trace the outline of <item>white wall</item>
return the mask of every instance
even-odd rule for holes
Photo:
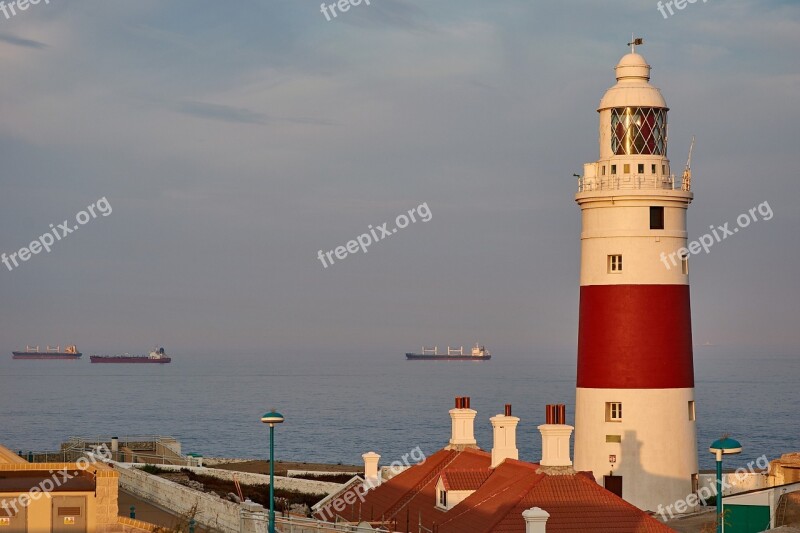
[[[723,473],[723,479],[731,488],[723,488],[723,495],[725,496],[747,491],[764,488],[768,487],[768,476],[759,472],[753,473],[747,472],[742,474],[730,473]],[[699,475],[699,487],[707,486],[716,492],[716,473],[703,473]]]
[[[580,471],[592,471],[599,484],[603,485],[603,477],[613,470],[615,476],[623,476],[623,498],[643,510],[657,511],[659,505],[667,506],[692,494],[691,475],[698,472],[696,449],[696,424],[688,418],[688,401],[694,399],[694,389],[599,389],[577,388],[574,458],[574,469]],[[605,422],[605,402],[623,402],[623,420],[619,422]],[[621,443],[606,443],[606,435],[621,435]],[[610,463],[609,455],[616,455],[616,463]]]

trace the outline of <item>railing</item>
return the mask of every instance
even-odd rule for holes
[[[18,455],[29,462],[34,463],[68,463],[77,461],[83,454],[80,452],[73,450],[64,450],[56,452],[52,451],[27,451],[19,450]]]
[[[276,524],[280,533],[366,533],[370,532],[385,533],[399,533],[382,527],[377,525],[377,523],[373,523],[372,529],[360,528],[357,524],[347,523],[339,523],[325,522],[313,519],[294,516],[287,517],[276,515]]]
[[[140,444],[148,444],[152,443],[153,447],[157,443],[163,443],[164,441],[171,442],[176,441],[173,437],[161,435],[122,435],[118,436],[102,435],[97,436],[70,436],[65,443],[66,445],[73,444],[84,444],[89,443],[93,444],[102,443],[110,443],[112,438],[116,437],[121,445],[133,443]]]
[[[602,191],[611,190],[675,190],[690,191],[690,182],[686,179],[676,179],[675,175],[665,176],[646,175],[638,174],[621,175],[590,177],[578,177],[578,192]]]
[[[131,456],[132,461],[153,464],[186,464],[191,458],[177,452],[174,438],[160,435],[131,435],[117,437],[119,445],[119,456],[114,459],[122,459],[123,455]],[[22,457],[32,462],[69,462],[74,461],[83,456],[84,452],[92,451],[94,447],[105,444],[111,450],[112,436],[94,436],[86,437],[70,436],[61,446],[60,451],[31,451],[19,453]],[[124,447],[132,452],[123,452]]]

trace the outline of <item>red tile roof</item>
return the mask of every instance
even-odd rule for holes
[[[549,532],[665,533],[673,530],[598,485],[589,473],[550,475],[541,471],[539,465],[510,459],[490,470],[491,454],[477,449],[441,450],[428,457],[426,461],[407,470],[366,494],[363,503],[357,501],[337,514],[349,521],[381,521],[398,531],[417,530],[420,521],[425,528],[432,529],[436,524],[436,533],[524,533],[526,528],[521,512],[532,507],[539,507],[551,514],[546,527]],[[451,486],[464,487],[476,491],[449,511],[436,508],[435,482],[443,475]]]
[[[482,469],[462,470],[448,469],[440,475],[445,490],[477,490],[488,478],[493,471],[490,469]]]

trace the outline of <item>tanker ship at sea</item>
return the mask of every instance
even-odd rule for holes
[[[77,360],[81,358],[82,353],[78,351],[76,345],[68,345],[62,352],[60,345],[53,348],[48,345],[45,351],[40,351],[38,346],[32,347],[27,345],[25,351],[16,351],[12,352],[13,359],[30,360],[51,360],[55,359],[64,360]]]
[[[119,355],[91,355],[90,358],[91,363],[144,363],[165,364],[171,362],[171,358],[165,354],[164,347],[152,350],[148,355],[131,355],[127,354]]]
[[[470,353],[465,353],[464,347],[456,348],[447,347],[447,354],[438,354],[438,347],[430,348],[422,347],[422,353],[406,353],[407,360],[458,360],[462,361],[467,360],[487,360],[491,359],[491,353],[483,346],[476,343]]]

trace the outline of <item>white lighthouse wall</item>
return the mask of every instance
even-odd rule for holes
[[[643,510],[657,511],[659,505],[667,506],[692,494],[692,474],[698,473],[697,454],[686,452],[696,450],[696,422],[690,419],[690,402],[694,402],[694,390],[690,388],[679,389],[601,389],[578,388],[576,400],[574,468],[579,471],[591,471],[600,485],[613,470],[613,475],[623,477],[623,498]],[[606,402],[621,402],[623,418],[618,422],[606,422]],[[620,443],[606,441],[615,439],[614,435],[620,437]],[[612,455],[617,459],[615,463],[609,462]]]
[[[683,272],[678,250],[686,245],[686,211],[689,199],[686,193],[676,193],[671,196],[663,196],[659,194],[599,196],[595,193],[592,197],[581,202],[582,216],[581,285],[666,284],[688,284],[688,275]],[[664,206],[664,230],[650,230],[650,206]],[[608,272],[608,255],[623,255],[623,268],[621,272]],[[662,257],[662,253],[666,254],[666,265]],[[671,253],[676,262],[668,258]]]

